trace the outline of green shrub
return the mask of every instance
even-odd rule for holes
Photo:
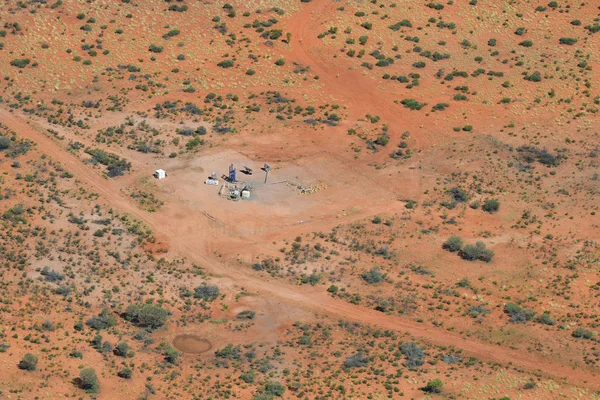
[[[128,306],[124,314],[126,319],[140,326],[147,327],[154,329],[163,326],[171,312],[163,308],[152,304],[144,304],[141,306],[134,304]]]
[[[399,29],[403,27],[412,28],[412,24],[409,20],[405,19],[401,21],[389,26],[388,28],[394,31],[398,31]]]
[[[556,320],[550,316],[548,312],[544,312],[543,314],[539,316],[536,320],[536,322],[546,325],[553,326],[556,324]]]
[[[6,136],[0,136],[0,151],[8,149],[11,145],[12,142],[10,138]]]
[[[460,202],[464,202],[468,201],[468,196],[467,192],[463,189],[458,187],[454,187],[449,190],[448,189],[448,193],[455,201]]]
[[[95,349],[100,352],[102,351],[102,335],[98,333],[98,334],[95,335],[90,342],[91,346]]]
[[[217,66],[221,67],[222,68],[226,68],[224,69],[230,68],[234,66],[234,61],[229,59],[227,59],[218,63]]]
[[[75,349],[73,349],[69,354],[69,356],[73,358],[77,358],[81,359],[83,358],[83,354],[82,352]]]
[[[97,376],[95,370],[92,368],[85,368],[80,371],[80,387],[85,390],[89,393],[97,393],[99,390],[99,384]]]
[[[487,212],[492,213],[498,211],[500,206],[500,202],[496,199],[489,198],[491,199],[485,199],[482,209]]]
[[[595,333],[588,329],[580,328],[576,328],[572,333],[572,337],[576,338],[580,338],[589,340],[594,338],[595,334]]]
[[[531,74],[527,75],[526,75],[524,79],[533,82],[540,82],[542,79],[541,73],[538,71],[536,71]]]
[[[29,58],[24,58],[22,59],[15,59],[10,62],[10,65],[19,68],[24,68],[31,63]]]
[[[423,108],[427,103],[422,103],[414,99],[404,99],[400,102],[405,108],[409,108],[411,110],[419,110]]]
[[[385,278],[385,274],[383,273],[379,267],[373,267],[372,269],[361,274],[362,279],[366,282],[370,284],[374,284],[382,282]]]
[[[280,66],[286,65],[285,64],[285,59],[281,58],[280,57],[277,61],[276,59],[275,65]]]
[[[187,5],[183,5],[179,6],[175,4],[171,5],[170,5],[168,9],[169,11],[180,12],[184,12],[188,10],[188,6]]]
[[[164,356],[166,361],[172,364],[176,364],[178,361],[180,355],[178,351],[172,347],[168,346],[165,350]]]
[[[344,362],[344,366],[347,368],[359,368],[363,367],[367,365],[369,361],[369,358],[361,352],[358,353],[352,356],[346,358]]]
[[[180,34],[180,31],[177,29],[173,29],[169,31],[163,36],[163,38],[167,38],[174,37]]]
[[[265,394],[273,396],[280,397],[285,393],[286,388],[281,383],[277,382],[268,382],[265,387],[264,392],[265,390]]]
[[[132,352],[131,346],[129,345],[125,342],[120,342],[116,345],[115,350],[115,355],[122,357],[129,357],[133,355]]]
[[[116,325],[116,319],[112,315],[110,311],[106,308],[104,308],[101,313],[97,316],[92,317],[85,323],[90,327],[96,330],[100,330],[107,329]]]
[[[521,42],[520,41],[519,45],[525,47],[527,47],[528,48],[533,46],[533,41],[529,40],[526,40]]]
[[[255,311],[247,310],[245,310],[236,315],[236,319],[239,320],[253,320],[255,317]]]
[[[532,163],[535,161],[537,161],[546,166],[551,167],[558,166],[562,160],[562,155],[554,155],[550,153],[547,149],[528,145],[524,145],[517,148],[518,153],[520,154],[525,162]]]
[[[153,53],[162,53],[163,49],[163,47],[161,46],[159,46],[152,44],[149,47],[149,51]]]
[[[30,353],[26,353],[19,363],[18,365],[19,369],[25,370],[28,371],[35,371],[37,367],[38,359],[36,356]]]
[[[461,250],[463,245],[463,243],[462,239],[458,236],[452,236],[446,240],[443,244],[442,247],[446,250],[452,252],[457,252]]]
[[[389,142],[390,138],[389,135],[385,134],[383,134],[379,136],[378,137],[374,142],[376,144],[380,146],[386,146]]]
[[[406,364],[409,369],[413,370],[423,365],[424,364],[425,352],[414,342],[404,342],[400,347],[400,351],[406,359]]]
[[[490,262],[495,254],[491,250],[487,249],[485,243],[479,241],[474,245],[470,245],[472,244],[465,245],[459,253],[460,257],[466,260],[471,261],[482,260],[480,261]]]
[[[559,43],[561,44],[570,45],[574,45],[578,40],[574,38],[562,37],[559,39]]]
[[[504,308],[504,312],[510,315],[516,314],[517,313],[522,312],[522,308],[518,305],[514,303],[506,303]]]
[[[219,288],[215,285],[208,285],[205,283],[202,284],[194,289],[194,296],[210,302],[216,300],[219,295]]]
[[[249,384],[254,383],[256,378],[256,374],[254,370],[253,371],[252,369],[247,372],[243,373],[240,375],[240,379]]]
[[[92,161],[103,165],[107,167],[107,175],[110,177],[115,177],[123,175],[125,171],[129,171],[131,167],[131,163],[127,162],[125,159],[121,158],[115,154],[106,152],[105,150],[89,148],[84,151],[88,154],[92,156]]]
[[[589,25],[585,26],[585,29],[589,31],[592,34],[596,34],[594,33],[600,32],[600,26],[599,24],[595,24],[593,25]]]
[[[133,372],[131,368],[127,367],[126,367],[122,369],[116,374],[120,377],[126,379],[131,379]]]
[[[438,111],[444,111],[447,107],[451,106],[447,103],[438,103],[432,107],[432,110],[433,112]]]
[[[439,11],[443,9],[444,9],[444,5],[440,3],[435,3],[431,2],[430,4],[429,2],[427,6],[432,9]]]
[[[437,379],[430,380],[427,384],[423,389],[423,391],[430,393],[441,393],[442,391],[443,384],[441,380],[436,378]]]

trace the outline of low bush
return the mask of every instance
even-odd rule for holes
[[[404,342],[400,347],[400,351],[405,357],[407,361],[407,367],[410,369],[415,369],[419,367],[424,364],[425,352],[414,342]]]
[[[92,368],[85,368],[80,371],[80,387],[85,390],[89,393],[97,393],[99,390],[99,384],[97,376],[95,370]]]
[[[451,252],[457,252],[461,250],[463,245],[463,243],[462,239],[458,236],[452,236],[446,240],[442,245],[443,249],[444,249]]]
[[[589,340],[594,338],[595,334],[595,333],[588,329],[580,328],[576,328],[572,333],[572,337],[576,338],[580,338]]]
[[[178,351],[172,347],[168,346],[165,350],[164,357],[165,355],[165,360],[171,364],[176,364],[178,361],[180,355]]]
[[[423,391],[430,393],[440,393],[442,392],[443,384],[441,380],[436,378],[437,379],[430,380],[427,384],[423,389]]]
[[[369,358],[361,352],[358,353],[352,356],[346,358],[344,362],[344,367],[349,368],[359,368],[363,367],[367,365],[369,361]]]
[[[491,213],[495,212],[499,210],[500,204],[499,200],[491,198],[485,200],[483,205],[482,208],[485,212]]]
[[[540,82],[542,79],[541,73],[538,71],[536,71],[528,75],[526,75],[524,79],[533,82]]]
[[[271,396],[281,397],[285,393],[286,389],[281,383],[277,382],[268,382],[265,386],[264,393]]]
[[[30,353],[26,353],[19,363],[18,365],[19,369],[25,370],[28,371],[35,371],[37,367],[38,359],[36,356]]]
[[[236,315],[236,319],[239,320],[253,320],[255,317],[255,311],[247,310],[245,310]]]
[[[372,269],[368,271],[361,274],[362,279],[366,282],[370,284],[374,284],[382,282],[385,278],[385,274],[381,271],[379,267],[373,267]]]
[[[116,374],[120,377],[126,379],[131,379],[133,372],[131,368],[127,367],[126,367],[122,369]]]
[[[563,37],[559,39],[559,43],[561,44],[568,45],[572,45],[576,44],[578,40],[574,38]]]
[[[494,255],[493,251],[489,250],[483,242],[479,241],[475,245],[467,244],[459,253],[460,257],[466,260],[471,261],[482,260],[480,261],[490,262]]]
[[[219,295],[219,288],[215,285],[209,285],[205,283],[199,286],[194,289],[194,296],[209,302],[216,300]]]
[[[149,47],[149,51],[153,53],[162,53],[163,51],[163,47],[161,46],[159,46],[152,44]]]
[[[170,312],[162,307],[151,304],[144,304],[141,306],[134,304],[128,306],[123,316],[129,321],[141,326],[153,329],[160,327],[165,324]]]
[[[131,170],[131,163],[115,154],[106,152],[105,150],[89,148],[84,151],[88,154],[92,156],[92,162],[101,164],[107,167],[107,175],[110,177],[115,177],[123,175],[127,171]]]
[[[400,102],[405,108],[409,108],[411,110],[420,110],[428,103],[422,103],[414,99],[404,99]]]
[[[15,59],[10,62],[10,65],[15,67],[23,69],[24,68],[31,63],[29,58],[24,58],[22,59]]]
[[[528,145],[524,145],[517,148],[517,152],[520,154],[524,161],[528,163],[532,163],[536,161],[544,165],[551,167],[556,167],[561,163],[562,159],[562,155],[554,155],[550,153],[547,149],[543,148],[539,148],[534,146]]]
[[[229,59],[225,60],[223,60],[216,65],[222,68],[226,68],[224,69],[230,68],[234,66],[234,61]]]
[[[468,196],[467,191],[463,189],[458,187],[454,187],[449,190],[448,189],[448,193],[455,201],[460,202],[464,202],[468,201]]]
[[[100,330],[107,329],[116,325],[116,319],[112,315],[110,311],[105,307],[100,314],[96,316],[90,318],[85,324],[92,328],[99,331]]]
[[[133,352],[130,345],[125,342],[119,342],[116,346],[114,351],[115,355],[122,357],[131,357],[133,356]]]
[[[398,31],[399,30],[403,27],[412,28],[412,24],[409,20],[405,19],[401,21],[389,26],[388,28],[394,31]]]

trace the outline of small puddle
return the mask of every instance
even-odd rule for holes
[[[196,354],[204,353],[208,351],[212,348],[212,344],[208,340],[192,334],[182,334],[176,336],[173,341],[173,346],[177,349],[185,353]]]

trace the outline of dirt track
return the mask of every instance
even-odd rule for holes
[[[381,328],[403,331],[436,344],[461,348],[467,354],[482,360],[514,365],[533,371],[541,371],[546,374],[558,378],[567,378],[571,382],[595,381],[598,377],[591,372],[579,370],[543,358],[537,355],[529,354],[474,340],[462,338],[458,335],[430,325],[415,322],[409,319],[386,315],[370,309],[353,305],[331,298],[320,288],[309,288],[296,286],[279,280],[261,278],[244,269],[223,263],[211,255],[210,247],[198,246],[198,243],[208,240],[219,233],[210,228],[209,220],[186,221],[198,228],[191,234],[182,232],[180,222],[172,219],[166,218],[160,213],[152,214],[140,210],[121,193],[124,181],[109,181],[66,150],[53,139],[47,136],[38,128],[25,122],[20,117],[0,108],[0,118],[4,124],[17,132],[20,136],[35,141],[42,151],[61,163],[80,180],[99,194],[109,204],[122,212],[127,212],[142,220],[154,231],[166,238],[174,252],[204,266],[213,273],[230,279],[233,283],[252,291],[284,301],[293,306],[347,320],[373,325]],[[181,213],[186,215],[184,208]]]

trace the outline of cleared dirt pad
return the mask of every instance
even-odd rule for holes
[[[203,353],[208,351],[212,348],[212,344],[208,340],[192,334],[183,334],[175,337],[173,341],[173,346],[177,349],[185,353],[192,354],[198,354]]]

